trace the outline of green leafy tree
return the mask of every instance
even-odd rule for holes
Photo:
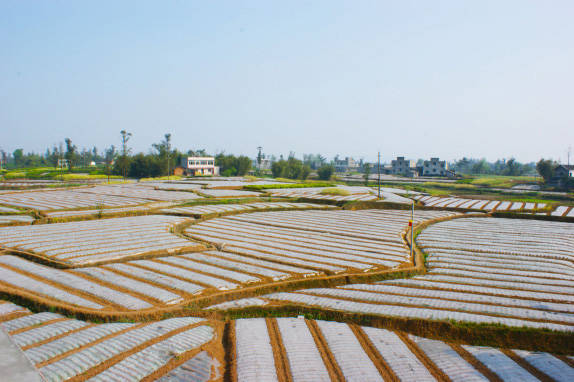
[[[133,135],[125,130],[120,131],[122,141],[121,146],[121,152],[120,156],[116,160],[114,168],[114,172],[122,175],[124,179],[126,178],[128,171],[130,167],[130,160],[129,155],[131,150],[128,146],[128,142]]]
[[[171,134],[164,134],[164,140],[156,144],[152,144],[152,147],[157,151],[158,160],[164,163],[164,170],[161,172],[165,175],[170,175],[171,171],[175,166],[174,159],[177,156],[175,150],[171,150]]]
[[[287,162],[284,160],[280,160],[272,163],[271,169],[273,177],[276,178],[286,178],[287,176]]]
[[[76,146],[72,144],[72,142],[70,138],[66,138],[65,140],[66,148],[65,158],[67,161],[69,171],[73,171],[72,170],[77,160],[77,148]]]
[[[249,171],[251,169],[252,163],[251,159],[245,156],[240,156],[234,159],[236,165],[237,173],[238,176],[242,176],[246,175]]]
[[[19,167],[23,165],[24,163],[23,159],[24,157],[23,149],[20,148],[15,150],[14,151],[12,155],[14,164],[15,167]]]
[[[368,186],[369,182],[369,177],[371,173],[371,166],[369,163],[365,163],[363,166],[364,175],[365,185]]]
[[[548,183],[554,175],[554,170],[557,166],[557,163],[551,160],[540,159],[537,163],[536,165],[536,169],[539,175],[543,178],[545,183]]]
[[[487,161],[484,158],[479,161],[473,164],[472,167],[472,173],[475,174],[487,174],[491,172],[490,166]]]
[[[252,163],[251,159],[245,156],[241,156],[237,157],[233,155],[226,155],[223,153],[219,153],[215,158],[216,165],[220,167],[220,173],[224,176],[242,176],[247,174],[252,167]]]
[[[116,158],[117,154],[116,149],[114,145],[111,145],[109,148],[105,149],[104,157],[105,167],[105,174],[108,175],[108,183],[110,174],[111,176],[112,164]]]
[[[300,171],[298,179],[302,180],[306,180],[309,176],[311,172],[311,169],[309,165],[303,165],[300,169]]]
[[[58,164],[58,159],[59,159],[61,155],[59,151],[57,146],[53,146],[51,153],[50,151],[47,159],[49,164],[53,166],[51,167],[57,168]]]
[[[263,161],[264,156],[262,152],[262,147],[260,146],[257,147],[258,152],[257,157],[257,164],[258,166],[257,171],[260,171],[261,169],[262,159]]]
[[[151,154],[145,155],[143,153],[139,153],[131,158],[130,163],[129,172],[129,176],[134,178],[157,177],[161,175],[163,171],[162,166],[163,168],[162,161],[156,156]]]
[[[523,172],[522,165],[513,158],[510,158],[506,163],[506,167],[504,171],[504,175],[515,176],[522,175]]]
[[[329,164],[330,165],[324,165],[322,166],[317,170],[319,179],[324,180],[330,180],[334,172],[334,166]]]

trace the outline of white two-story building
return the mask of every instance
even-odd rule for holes
[[[187,157],[187,159],[184,159],[182,165],[185,169],[185,174],[193,176],[210,176],[219,175],[219,167],[215,165],[215,157]]]

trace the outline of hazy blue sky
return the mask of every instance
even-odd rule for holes
[[[146,151],[168,131],[179,149],[196,148],[254,156],[260,144],[266,153],[322,153],[330,158],[336,154],[374,160],[379,149],[385,161],[399,154],[414,158],[438,156],[450,159],[468,156],[492,159],[514,156],[521,161],[534,161],[542,156],[565,160],[567,147],[574,144],[574,0],[418,1],[58,1],[0,0],[0,148],[10,151],[21,146],[26,151],[42,151],[69,136],[79,147],[119,145],[121,128],[134,133],[131,143],[136,151]]]

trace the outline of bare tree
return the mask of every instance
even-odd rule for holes
[[[132,134],[128,132],[125,130],[121,130],[120,132],[122,139],[122,154],[120,160],[120,166],[124,180],[125,180],[127,174],[128,160],[128,156],[131,150],[130,149],[127,144],[130,139],[132,135]]]

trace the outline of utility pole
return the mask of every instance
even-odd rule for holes
[[[380,177],[381,173],[380,168],[380,150],[378,153],[378,163],[377,167],[378,171],[378,199],[382,198],[381,197],[381,190]]]
[[[60,177],[61,181],[63,181],[63,146],[61,142],[60,141],[59,148],[59,157]]]
[[[413,199],[412,204],[411,219],[410,223],[411,229],[411,258],[414,262],[413,252],[414,244],[414,210],[415,202]]]
[[[572,146],[570,146],[568,147],[567,156],[567,163],[569,167],[570,165],[570,157],[572,149]]]
[[[258,176],[261,176],[261,165],[263,157],[262,156],[262,147],[260,146],[257,147],[258,153],[257,159],[258,165],[258,169],[259,173]]]
[[[170,180],[170,153],[171,147],[170,142],[171,134],[166,134],[165,137],[166,141],[167,159],[167,165],[168,179],[168,183]]]

